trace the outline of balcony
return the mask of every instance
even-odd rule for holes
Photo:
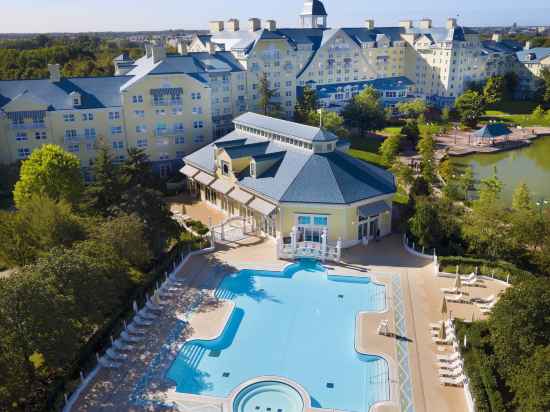
[[[24,123],[22,124],[11,124],[11,128],[15,130],[20,130],[39,129],[45,129],[46,127],[45,123]]]
[[[183,106],[183,101],[181,100],[168,100],[164,101],[153,101],[152,104],[153,107],[170,107],[174,106],[178,107]]]

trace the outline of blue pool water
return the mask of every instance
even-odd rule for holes
[[[283,272],[245,270],[226,277],[216,292],[218,298],[234,300],[235,308],[221,336],[214,341],[194,341],[186,343],[166,375],[176,383],[178,392],[225,397],[236,387],[246,381],[262,375],[282,376],[299,383],[311,396],[313,406],[360,412],[367,412],[373,403],[389,399],[388,368],[386,361],[380,357],[358,354],[354,347],[356,314],[361,311],[383,311],[386,306],[386,287],[371,282],[368,278],[329,276],[323,267],[312,261],[302,261],[289,267]],[[271,405],[271,411],[277,411],[277,405]]]

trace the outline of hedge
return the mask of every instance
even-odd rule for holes
[[[493,277],[505,281],[509,278],[509,283],[516,283],[534,276],[532,273],[521,269],[510,263],[502,260],[493,261],[477,258],[450,256],[439,257],[440,269],[441,272],[455,273],[458,264],[460,274],[465,274],[475,272],[477,267],[479,275]]]
[[[82,347],[76,356],[74,364],[69,368],[64,376],[57,379],[50,385],[46,408],[48,410],[61,410],[64,403],[64,394],[70,395],[80,384],[80,371],[86,371],[87,375],[96,365],[96,354],[111,346],[111,336],[116,337],[123,329],[124,321],[129,321],[133,316],[133,301],[144,304],[147,295],[151,296],[155,289],[157,282],[163,281],[166,273],[171,271],[174,265],[179,263],[189,252],[207,247],[209,241],[204,238],[197,238],[188,233],[183,233],[179,241],[161,258],[157,262],[152,269],[148,271],[145,277],[145,282],[139,285],[128,293],[124,303],[118,311],[113,313],[111,317],[105,320],[104,324]]]

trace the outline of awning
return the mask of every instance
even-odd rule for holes
[[[216,178],[204,172],[201,172],[193,178],[200,183],[206,186],[209,186],[215,179]]]
[[[232,184],[222,179],[217,179],[210,187],[214,190],[224,195],[225,195],[235,186]]]
[[[278,207],[257,197],[248,205],[251,209],[252,209],[264,215],[265,216],[269,216]]]
[[[237,187],[236,186],[234,190],[230,192],[228,196],[232,199],[244,204],[247,204],[253,197],[254,196],[244,191]]]
[[[366,218],[370,216],[374,216],[378,215],[382,213],[391,211],[391,209],[386,202],[382,201],[378,201],[373,203],[362,206],[358,208],[358,212],[359,216]]]
[[[181,173],[190,178],[192,178],[199,173],[199,170],[189,165],[185,165],[180,171]]]

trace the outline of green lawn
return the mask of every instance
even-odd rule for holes
[[[382,161],[381,156],[376,153],[369,152],[355,149],[350,149],[347,153],[354,157],[368,162],[385,168],[385,167],[382,163]]]
[[[380,133],[386,136],[387,136],[400,133],[402,128],[401,126],[391,126],[383,129]]]

